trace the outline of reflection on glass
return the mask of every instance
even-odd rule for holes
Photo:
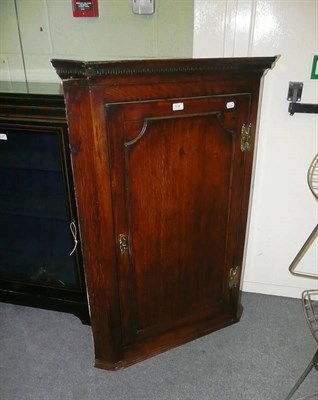
[[[73,257],[68,256],[73,246],[68,225],[68,215],[60,155],[59,136],[55,133],[49,133],[25,131],[6,129],[2,134],[0,142],[0,279],[20,282],[62,287],[74,288],[78,285]]]

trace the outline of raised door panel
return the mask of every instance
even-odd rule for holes
[[[162,333],[207,320],[212,321],[230,314],[231,308],[228,281],[229,268],[241,262],[237,249],[244,176],[244,154],[241,150],[241,128],[248,120],[250,95],[234,96],[216,96],[187,99],[162,100],[145,102],[106,104],[107,130],[109,145],[114,225],[117,244],[117,259],[120,295],[123,341],[126,346],[138,340],[154,337]]]

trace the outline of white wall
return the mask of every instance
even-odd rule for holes
[[[269,71],[265,78],[261,109],[258,141],[249,229],[246,252],[243,290],[253,292],[295,297],[299,297],[302,290],[317,287],[317,281],[291,276],[288,267],[318,221],[318,204],[308,188],[306,178],[308,166],[318,150],[318,114],[296,114],[292,117],[288,113],[287,91],[289,81],[302,81],[304,85],[302,103],[318,103],[318,81],[310,79],[313,55],[318,53],[318,0],[245,0],[227,1],[195,0],[194,31],[194,57],[270,56],[280,54],[281,56],[274,69]],[[318,238],[298,266],[301,270],[318,273]]]

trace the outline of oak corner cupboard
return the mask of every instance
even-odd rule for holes
[[[112,62],[86,62],[54,59],[52,63],[63,82],[69,129],[69,137],[80,232],[96,357],[95,366],[111,370],[122,368],[238,321],[241,315],[240,294],[240,283],[252,169],[254,141],[260,86],[264,72],[275,64],[277,57],[221,59],[143,60]]]

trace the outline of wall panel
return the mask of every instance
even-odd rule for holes
[[[250,227],[246,251],[245,272],[243,290],[298,297],[303,289],[317,286],[317,282],[291,276],[288,270],[289,265],[318,221],[318,206],[306,183],[306,176],[309,165],[318,150],[318,117],[314,114],[297,114],[291,117],[288,112],[287,92],[289,81],[302,81],[304,85],[302,101],[306,103],[318,103],[318,82],[310,79],[313,55],[318,52],[318,0],[291,0],[217,1],[195,0],[194,40],[193,57],[267,56],[277,54],[281,55],[276,67],[268,73],[264,81],[260,123],[258,130],[258,154],[255,167],[255,182],[252,206],[250,212]],[[318,239],[299,265],[299,269],[318,273]]]

